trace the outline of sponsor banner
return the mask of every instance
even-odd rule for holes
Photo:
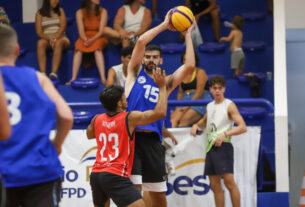
[[[175,175],[168,178],[167,202],[169,207],[177,207],[194,206],[199,207],[208,206],[212,207],[215,206],[213,195],[209,185],[208,177],[204,176],[203,172],[205,160],[205,135],[203,134],[194,138],[190,135],[190,128],[169,129],[179,141],[176,155],[173,159],[176,171]],[[96,143],[95,139],[89,140],[87,139],[85,130],[72,130],[69,134],[63,146],[62,153],[60,157],[65,173],[63,178],[63,182],[61,194],[62,197],[61,204],[62,207],[76,206],[74,207],[93,206],[89,177],[92,165],[94,164],[96,152]],[[247,133],[232,138],[232,143],[234,147],[234,157],[235,161],[234,165],[235,179],[238,186],[241,192],[241,206],[256,207],[256,173],[260,135],[260,127],[248,127]],[[231,206],[230,197],[226,190],[226,207]],[[115,206],[112,202],[111,207]]]

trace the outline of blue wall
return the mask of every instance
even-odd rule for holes
[[[289,132],[290,155],[290,206],[298,206],[300,196],[302,179],[305,167],[305,155],[304,151],[305,141],[304,137],[305,135],[305,129],[304,125],[305,115],[304,105],[305,101],[304,91],[305,87],[305,72],[304,68],[305,64],[305,29],[292,29],[286,31],[286,40],[287,72],[288,105],[288,117],[290,133]]]

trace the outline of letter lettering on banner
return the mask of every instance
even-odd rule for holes
[[[188,193],[188,191],[184,190],[183,191],[183,187],[192,187],[193,185],[192,186],[192,181],[189,177],[185,176],[181,176],[177,178],[174,183],[174,189],[177,194],[182,195],[187,195]],[[183,182],[184,181],[186,182]]]
[[[193,183],[194,186],[202,187],[203,189],[203,191],[196,190],[196,188],[193,190],[195,191],[193,191],[195,195],[204,195],[208,193],[210,189],[210,186],[207,184],[203,182],[200,182],[200,180],[204,180],[207,181],[206,178],[206,176],[200,175],[202,176],[198,176],[194,178]]]

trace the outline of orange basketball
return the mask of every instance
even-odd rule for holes
[[[194,16],[192,12],[188,7],[184,6],[179,6],[177,7],[176,7],[171,11],[169,15],[170,15],[169,20],[170,18],[170,24],[178,31],[184,31],[188,29],[192,24],[194,20]]]

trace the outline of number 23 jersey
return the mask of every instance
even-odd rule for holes
[[[122,112],[111,116],[105,113],[98,115],[96,119],[94,124],[95,134],[97,144],[97,148],[96,161],[92,169],[92,172],[107,172],[115,174],[121,176],[126,177],[130,177],[133,162],[134,154],[134,149],[135,143],[134,134],[131,135],[128,128],[128,117],[129,113],[126,112]]]

